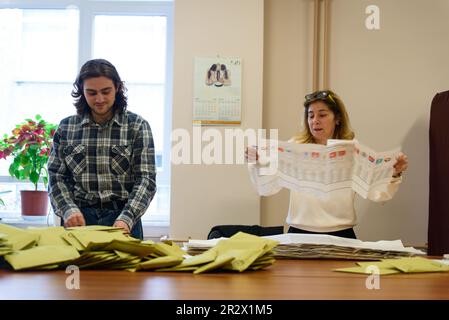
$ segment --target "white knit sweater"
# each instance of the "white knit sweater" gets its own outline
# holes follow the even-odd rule
[[[356,215],[354,207],[355,193],[351,188],[332,191],[318,196],[306,191],[297,192],[299,191],[290,190],[290,201],[288,215],[286,221],[289,226],[313,232],[331,232],[351,228],[356,225]],[[391,199],[397,191],[402,178],[394,178],[390,184],[383,188],[379,187],[368,194],[368,199],[377,202],[383,202]],[[260,178],[259,171],[260,167],[256,164],[249,164],[249,169],[251,181],[256,185],[256,181]],[[263,196],[270,196],[280,191],[281,187],[263,192],[258,193]]]

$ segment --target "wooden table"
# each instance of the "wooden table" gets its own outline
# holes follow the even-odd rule
[[[335,272],[331,269],[354,266],[354,261],[334,260],[277,260],[274,265],[264,270],[239,273],[228,273],[220,272],[195,275],[191,273],[145,272],[80,270],[80,289],[66,289],[66,280],[69,275],[63,271],[16,272],[0,269],[0,299],[41,299],[45,300],[62,299],[147,299],[178,300],[221,300],[240,299],[269,300],[340,299],[449,299],[449,273],[431,273],[388,275],[380,277],[380,289],[366,289],[367,275]]]

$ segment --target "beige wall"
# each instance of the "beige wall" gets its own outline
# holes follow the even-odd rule
[[[428,187],[428,128],[430,103],[435,93],[449,89],[449,64],[445,62],[449,52],[449,0],[378,0],[374,1],[354,0],[331,0],[331,22],[329,68],[329,85],[345,100],[358,140],[378,150],[386,150],[400,145],[409,157],[410,165],[400,189],[394,199],[382,205],[357,198],[356,206],[359,216],[358,236],[364,240],[387,239],[401,239],[407,244],[421,245],[427,241]],[[303,96],[312,89],[311,57],[313,0],[175,0],[175,19],[173,129],[182,128],[192,129],[192,89],[193,57],[198,56],[240,56],[243,60],[243,128],[278,128],[280,139],[287,139],[300,130]],[[274,196],[262,199],[261,210],[258,198],[251,186],[245,168],[241,166],[185,166],[172,166],[172,215],[170,235],[174,237],[205,237],[211,226],[222,223],[275,225],[284,223],[288,206],[288,192],[284,191]],[[372,4],[380,7],[380,30],[370,31],[365,28],[365,7]],[[221,23],[211,22],[217,14]]]
[[[449,64],[445,61],[449,55],[449,5],[448,0],[401,0],[389,1],[331,0],[331,8],[329,84],[344,99],[358,140],[378,150],[386,150],[400,145],[409,157],[410,167],[405,176],[401,187],[394,199],[382,205],[357,198],[356,207],[359,214],[359,225],[356,230],[359,237],[364,240],[387,239],[402,239],[404,243],[423,244],[427,242],[428,186],[428,128],[430,103],[435,94],[449,89]],[[311,0],[266,0],[265,21],[264,102],[263,125],[268,128],[279,128],[281,138],[287,138],[299,128],[298,112],[304,95],[311,87],[311,73],[305,62],[310,63],[310,49],[312,42]],[[288,198],[286,192],[276,196],[264,199],[262,203],[262,223],[272,224],[283,221],[287,212]],[[380,30],[370,31],[365,28],[365,7],[372,4],[380,7]]]
[[[194,57],[214,57],[218,54],[222,57],[240,57],[242,61],[242,124],[241,129],[262,128],[263,32],[263,0],[229,0],[225,1],[215,0],[176,0],[175,5],[174,48],[173,129],[184,128],[192,132],[193,70]],[[172,165],[172,179],[170,236],[174,238],[205,238],[212,226],[219,224],[260,224],[260,200],[249,180],[246,165]],[[224,128],[218,128],[222,133]]]
[[[311,65],[312,51],[310,46],[304,45],[312,41],[312,34],[309,25],[313,23],[312,16],[313,3],[309,1],[285,0],[281,1],[271,0],[265,0],[264,36],[265,41],[264,50],[264,93],[263,128],[279,128],[279,139],[287,140],[299,131],[302,114],[302,99],[311,81],[312,72]],[[277,194],[270,197],[262,197],[261,223],[268,226],[279,225],[284,225],[286,214],[288,210],[289,192],[284,189]]]

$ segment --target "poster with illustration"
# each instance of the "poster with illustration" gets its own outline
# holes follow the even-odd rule
[[[241,58],[223,58],[219,57],[211,58],[196,57],[194,67],[194,85],[193,108],[193,123],[199,125],[237,125],[241,124]]]

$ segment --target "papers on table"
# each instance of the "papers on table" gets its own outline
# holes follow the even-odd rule
[[[328,258],[368,260],[372,260],[419,255],[425,255],[425,252],[409,247],[404,247],[401,240],[387,241],[366,242],[356,239],[351,239],[327,235],[305,234],[283,234],[285,235],[269,236],[276,240],[281,244],[274,249],[274,255],[279,258]]]
[[[270,266],[274,261],[271,250],[277,245],[276,241],[242,233],[238,233],[231,238],[220,242],[202,254],[194,256],[189,255],[173,242],[165,242],[155,243],[151,241],[141,241],[123,234],[123,230],[110,227],[94,226],[71,228],[65,229],[60,227],[25,229],[21,229],[0,224],[0,259],[4,259],[15,270],[48,270],[64,268],[70,265],[74,265],[81,269],[125,269],[131,271],[184,271],[200,273],[218,270],[226,270],[242,272],[248,269],[255,270]]]
[[[69,246],[53,245],[45,245],[43,246],[38,246],[25,250],[15,251],[5,256],[5,260],[11,265],[13,266],[14,270],[21,270],[57,264],[73,260],[80,257],[78,251],[74,248]]]
[[[255,270],[261,269],[270,266],[275,260],[272,255],[272,249],[277,245],[276,241],[240,232],[230,238],[221,240],[214,243],[214,245],[204,250],[200,254],[189,257],[180,263],[169,268],[160,269],[157,271],[193,271],[195,274],[212,271],[217,269],[242,272],[248,269]]]
[[[449,272],[449,265],[443,263],[439,260],[426,259],[421,257],[412,257],[410,258],[390,259],[386,259],[379,262],[357,262],[357,267],[335,269],[334,271],[355,273],[370,274],[376,273],[381,275],[385,275],[399,273],[411,273],[434,272]]]
[[[254,177],[256,186],[260,194],[266,194],[273,190],[283,187],[298,191],[308,191],[316,194],[325,193],[335,190],[346,188],[351,188],[366,199],[368,194],[373,188],[385,186],[390,183],[393,172],[393,166],[399,153],[400,149],[384,152],[377,152],[360,143],[356,140],[329,140],[327,146],[315,144],[300,144],[280,141],[272,145],[277,146],[277,150],[270,150],[270,162],[275,160],[276,164],[270,163],[270,167],[277,167],[276,174],[264,175],[262,169],[259,176]],[[273,156],[272,152],[277,152],[277,156]]]
[[[6,255],[12,251],[12,247],[11,244],[8,244],[7,239],[8,236],[6,234],[2,233],[0,233],[0,256]]]
[[[280,244],[273,248],[273,257],[278,258],[303,259],[339,259],[362,260],[375,260],[400,257],[407,257],[417,255],[425,255],[425,252],[409,247],[404,247],[400,240],[390,241],[365,242],[360,240],[337,237],[328,235],[306,234],[283,234],[263,237],[264,238],[276,241]],[[213,239],[209,240],[190,240],[185,245],[186,249],[189,254],[197,254],[216,244],[221,239]]]

